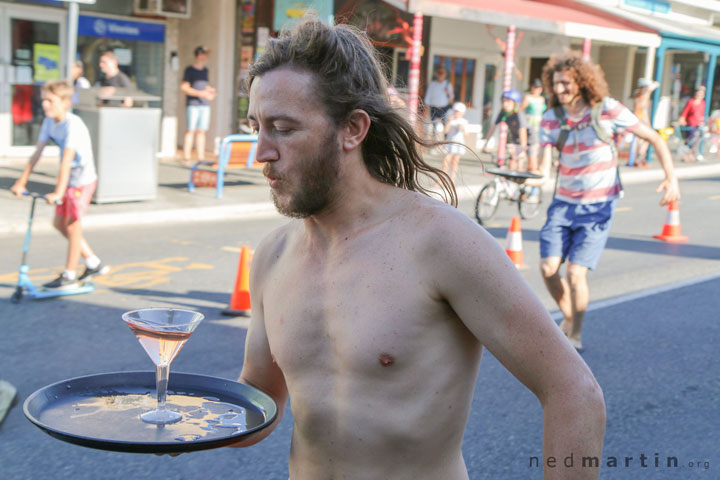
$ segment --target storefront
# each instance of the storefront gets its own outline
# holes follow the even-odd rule
[[[42,1],[0,2],[0,76],[3,80],[0,84],[0,156],[28,156],[33,152],[43,117],[40,88],[46,81],[66,78],[68,61],[83,60],[85,75],[94,86],[102,75],[97,66],[100,54],[107,50],[113,51],[118,59],[120,70],[129,76],[137,89],[156,97],[164,97],[165,51],[165,21],[132,17],[135,8],[133,0],[98,2],[94,5],[81,5],[81,13],[78,19],[77,51],[75,58],[67,59],[67,3],[52,0]],[[45,155],[57,155],[56,147],[47,147]],[[162,102],[152,102],[151,106],[160,107]]]
[[[41,106],[40,86],[46,81],[61,79],[65,70],[66,13],[63,9],[50,8],[14,3],[0,3],[0,86],[0,156],[5,155],[25,156],[32,153],[44,115]]]

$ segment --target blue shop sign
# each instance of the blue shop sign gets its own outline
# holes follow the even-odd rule
[[[78,35],[95,37],[99,37],[135,41],[153,42],[164,43],[165,28],[164,24],[141,22],[129,21],[109,18],[84,15],[80,15],[78,19]]]
[[[671,12],[671,6],[669,2],[661,0],[624,0],[624,4],[628,6],[637,8],[645,10],[656,13],[661,13],[666,14]]]

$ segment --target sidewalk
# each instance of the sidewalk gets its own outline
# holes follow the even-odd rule
[[[99,228],[132,225],[212,221],[223,220],[234,221],[251,218],[266,218],[278,215],[271,200],[269,188],[260,168],[231,170],[226,176],[223,198],[217,200],[215,188],[197,188],[192,194],[186,190],[190,169],[172,160],[160,160],[158,166],[158,185],[156,198],[152,200],[106,204],[91,204],[87,215],[83,222],[84,228],[90,230]],[[23,234],[26,230],[30,205],[29,199],[18,199],[9,192],[9,188],[20,174],[25,164],[26,159],[0,159],[0,209],[2,216],[0,227],[0,236]],[[460,172],[456,184],[460,200],[473,199],[487,180],[477,159],[467,155],[461,160]],[[58,164],[57,159],[43,158],[30,178],[29,189],[43,193],[50,192],[54,187]],[[714,157],[711,161],[687,164],[676,161],[675,165],[679,179],[720,175],[720,160]],[[645,182],[659,182],[664,176],[656,160],[649,169],[621,167],[622,182],[626,185]],[[52,220],[54,209],[41,202],[36,205],[33,233],[52,231]],[[441,167],[442,157],[428,154],[425,159],[434,166]],[[545,188],[549,191],[553,189],[553,182],[548,182]]]

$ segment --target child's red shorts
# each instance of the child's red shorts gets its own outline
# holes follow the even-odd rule
[[[97,185],[97,180],[89,184],[77,187],[67,187],[65,194],[62,200],[62,204],[56,206],[55,214],[60,217],[64,217],[70,220],[79,220],[85,215]]]

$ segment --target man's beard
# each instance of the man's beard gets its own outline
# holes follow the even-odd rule
[[[336,196],[336,187],[339,170],[340,151],[334,131],[323,140],[323,142],[313,156],[300,159],[300,169],[291,187],[291,191],[283,192],[291,198],[284,203],[278,198],[279,194],[273,190],[272,195],[273,201],[279,213],[292,218],[305,218],[319,213],[327,207]],[[281,185],[291,179],[281,178]]]

